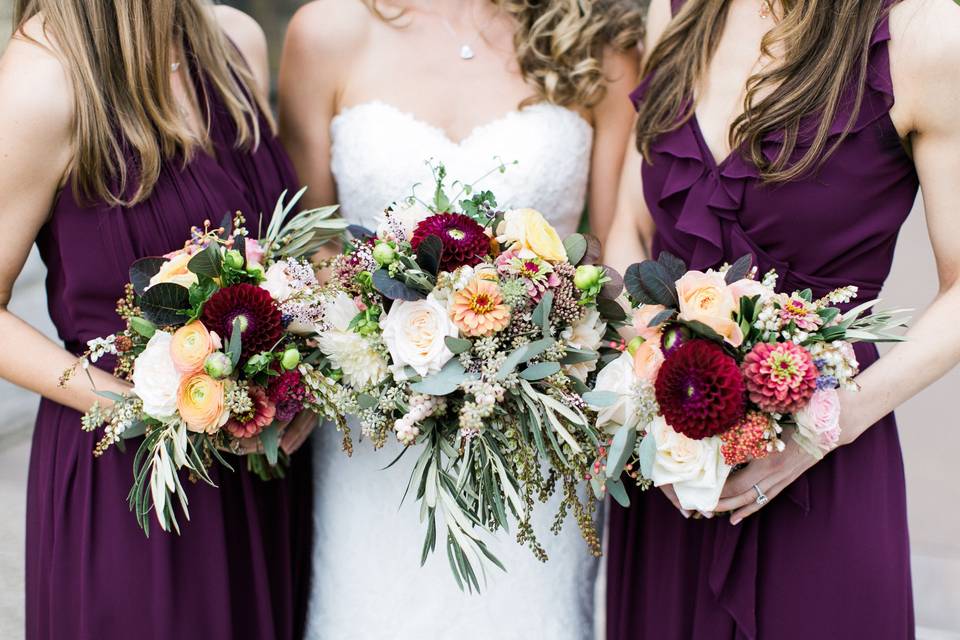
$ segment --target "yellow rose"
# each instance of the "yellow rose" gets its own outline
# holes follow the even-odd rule
[[[712,272],[689,271],[677,283],[677,291],[679,299],[680,320],[700,322],[711,328],[724,338],[731,346],[738,347],[743,343],[743,334],[738,324],[733,318],[738,306],[738,301],[726,283],[723,274]]]
[[[180,384],[177,395],[177,404],[178,412],[190,431],[211,434],[217,432],[226,422],[229,416],[225,408],[225,395],[224,384],[203,373],[183,378]]]
[[[544,260],[554,263],[566,261],[567,257],[563,243],[558,234],[540,212],[532,209],[518,209],[506,213],[499,229],[498,242],[505,245],[518,245],[523,250],[527,250]]]
[[[194,321],[180,328],[173,336],[170,346],[171,357],[177,370],[183,373],[194,373],[203,369],[205,358],[215,351],[214,341],[211,335],[202,323],[198,321]]]
[[[187,265],[193,256],[188,253],[184,252],[176,255],[164,262],[159,271],[150,279],[149,286],[150,287],[163,283],[173,283],[188,288],[192,285],[197,283],[198,279],[196,274],[188,270]]]

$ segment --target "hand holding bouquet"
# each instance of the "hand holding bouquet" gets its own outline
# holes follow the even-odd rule
[[[596,454],[598,436],[586,412],[590,397],[585,381],[595,366],[606,325],[603,312],[623,313],[613,300],[622,290],[604,268],[591,264],[600,251],[597,243],[577,234],[563,242],[541,213],[527,208],[500,213],[493,193],[464,188],[462,201],[446,196],[441,165],[430,204],[411,198],[387,210],[376,233],[352,228],[356,241],[332,264],[334,295],[327,309],[325,330],[319,335],[319,347],[352,395],[342,410],[357,415],[363,433],[378,447],[395,437],[417,458],[407,490],[417,498],[426,527],[422,561],[435,549],[440,525],[454,576],[462,588],[478,589],[484,559],[501,566],[485,544],[483,534],[509,528],[511,516],[519,523],[518,538],[544,560],[545,554],[533,535],[530,518],[534,502],[561,490],[564,504],[553,525],[558,530],[568,510],[573,511],[589,544],[599,554],[599,543],[592,525],[592,500],[580,500],[577,491]]]
[[[626,329],[624,353],[598,374],[596,390],[617,393],[619,401],[599,414],[599,427],[614,434],[611,445],[596,467],[607,466],[594,482],[599,494],[605,480],[615,498],[626,503],[626,494],[610,483],[626,470],[642,487],[672,485],[683,508],[705,512],[714,511],[728,475],[742,464],[783,451],[787,432],[806,451],[818,459],[837,446],[840,434],[838,389],[855,389],[859,366],[851,343],[902,340],[890,331],[905,324],[898,312],[864,315],[877,301],[867,302],[843,314],[837,305],[849,303],[856,295],[856,287],[844,287],[815,300],[810,290],[776,294],[776,272],[770,272],[760,281],[753,279],[750,256],[721,271],[688,271],[683,262],[666,252],[659,259],[631,266],[625,277],[626,290],[636,304],[631,327]]]
[[[141,259],[132,265],[126,294],[117,309],[127,328],[117,334],[93,340],[80,363],[84,367],[109,354],[117,358],[115,374],[134,383],[131,394],[98,393],[113,402],[107,406],[96,405],[81,419],[85,431],[104,427],[105,432],[95,451],[96,456],[132,437],[145,436],[134,459],[134,484],[127,499],[143,530],[149,532],[149,512],[154,511],[162,530],[180,530],[174,507],[177,502],[189,520],[188,506],[179,471],[186,470],[192,477],[214,484],[207,469],[214,461],[231,468],[221,451],[240,453],[250,444],[264,453],[247,456],[248,468],[265,478],[282,475],[281,428],[303,409],[327,415],[331,406],[325,399],[336,393],[333,382],[316,367],[311,336],[324,311],[323,300],[313,267],[305,258],[345,229],[344,221],[332,217],[335,207],[306,211],[287,219],[303,190],[286,205],[282,197],[262,239],[250,238],[241,214],[226,218],[221,228],[194,228],[184,247],[162,257]]]

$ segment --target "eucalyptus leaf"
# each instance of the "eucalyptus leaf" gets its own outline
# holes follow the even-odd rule
[[[582,394],[583,399],[590,407],[600,408],[612,406],[621,398],[620,394],[610,391],[599,391],[595,390]]]
[[[473,344],[470,340],[452,337],[453,336],[446,336],[444,340],[447,347],[451,352],[457,355],[467,352],[472,348]]]
[[[532,319],[533,323],[541,327],[545,336],[549,334],[549,317],[552,309],[553,299],[554,296],[552,291],[548,291],[535,308],[532,314]]]
[[[379,404],[379,400],[375,397],[368,394],[359,394],[357,397],[357,402],[359,406],[363,409],[371,409],[375,407]]]
[[[108,399],[114,402],[121,403],[126,401],[128,399],[126,397],[120,394],[114,392],[102,390],[94,390],[95,395]]]
[[[373,287],[385,297],[391,300],[416,301],[426,298],[424,294],[409,287],[405,284],[395,279],[391,278],[388,271],[384,269],[379,269],[372,274]]]
[[[416,252],[418,264],[422,269],[435,276],[439,273],[440,266],[443,250],[443,244],[441,238],[432,234],[422,240],[418,246]]]
[[[676,282],[664,266],[657,262],[649,261],[641,262],[638,268],[642,288],[658,303],[668,308],[676,308],[679,303],[676,290]]]
[[[420,381],[410,385],[411,389],[419,393],[435,396],[446,396],[457,390],[460,384],[476,376],[472,374],[468,375],[459,359],[451,358],[440,371],[429,376]]]
[[[624,508],[628,508],[630,505],[629,497],[623,484],[620,479],[608,479],[605,485],[608,493],[611,497],[613,499]]]
[[[599,296],[603,298],[614,300],[620,296],[624,289],[624,280],[622,275],[616,270],[608,266],[604,266],[605,274],[610,280],[602,285]]]
[[[683,260],[668,251],[662,251],[658,256],[657,261],[666,271],[674,282],[682,278],[687,271],[687,266]]]
[[[737,260],[725,273],[725,283],[732,284],[747,277],[753,267],[753,256],[748,253]]]
[[[376,237],[376,234],[372,231],[361,225],[353,224],[348,224],[347,229],[348,233],[354,238],[360,241]]]
[[[626,312],[622,306],[614,299],[603,297],[599,297],[596,302],[597,309],[605,321],[612,322],[621,322],[626,320],[627,316]]]
[[[556,362],[542,362],[531,365],[519,374],[521,378],[530,381],[536,381],[541,380],[557,373],[561,370],[560,364]]]
[[[212,279],[217,278],[221,275],[222,259],[222,255],[220,245],[215,242],[211,242],[207,247],[192,257],[187,265],[188,270],[195,274],[205,276]],[[242,242],[238,244],[246,244]]]
[[[602,255],[602,244],[598,238],[589,234],[583,234],[587,242],[587,249],[583,258],[581,259],[580,264],[594,265],[598,264]]]
[[[147,257],[136,261],[132,264],[129,270],[129,277],[135,291],[138,295],[142,295],[146,291],[153,276],[157,274],[166,261],[164,258],[156,257]]]
[[[587,253],[588,245],[587,239],[582,234],[573,234],[565,239],[563,243],[567,256],[568,262],[572,265],[577,266]]]
[[[652,328],[657,327],[671,320],[676,316],[677,312],[672,309],[665,309],[653,317],[648,324],[648,328]]]
[[[624,275],[624,286],[628,294],[637,302],[641,304],[657,304],[657,302],[645,289],[642,284],[640,273],[640,263],[630,265]]]
[[[168,326],[180,324],[187,319],[190,305],[188,288],[172,283],[161,283],[151,287],[140,296],[139,304],[144,317],[157,326]]]
[[[234,368],[238,365],[242,351],[242,340],[241,319],[235,318],[231,330],[231,335],[228,344],[227,353],[230,358],[231,363]]]
[[[260,441],[263,447],[264,453],[270,465],[276,465],[278,461],[279,455],[280,435],[278,423],[273,423],[261,432],[260,437]]]
[[[640,470],[642,476],[647,479],[652,479],[654,462],[656,455],[656,445],[654,437],[648,434],[642,439],[637,451]]]
[[[624,467],[633,453],[637,434],[636,429],[633,424],[628,422],[617,430],[608,451],[606,476],[611,479],[619,479],[623,472]]]
[[[568,346],[565,357],[560,362],[564,365],[570,365],[597,360],[599,356],[598,352],[582,349],[578,349]]]
[[[685,324],[695,333],[704,338],[722,343],[724,340],[722,336],[709,326],[699,321],[685,321]]]
[[[123,431],[122,436],[123,439],[128,440],[145,435],[147,424],[144,420],[140,420],[133,423],[133,424]]]

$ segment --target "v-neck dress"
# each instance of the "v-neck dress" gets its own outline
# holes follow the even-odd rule
[[[894,417],[890,414],[851,444],[835,450],[757,514],[734,527],[724,515],[710,520],[685,520],[659,491],[633,492],[631,508],[612,507],[609,529],[607,609],[609,640],[805,640],[811,638],[861,638],[899,640],[914,637],[908,532],[903,461]],[[780,290],[812,289],[817,295],[850,283],[860,287],[859,302],[877,297],[889,273],[899,230],[913,208],[918,189],[918,176],[889,115],[894,99],[888,56],[889,26],[885,13],[873,35],[864,101],[848,135],[819,169],[808,177],[773,186],[761,183],[757,167],[737,151],[717,163],[694,118],[652,143],[653,161],[643,167],[644,195],[655,223],[654,254],[666,250],[685,259],[691,268],[707,269],[751,253],[762,272],[775,268],[781,273]],[[850,86],[832,131],[835,141],[842,135],[850,118],[855,87]],[[858,344],[856,352],[864,369],[879,357],[874,346]],[[771,134],[765,140],[764,151],[772,160],[781,148],[783,135]],[[817,119],[810,118],[802,129],[799,153],[808,147]],[[648,79],[633,96],[637,101],[657,99],[646,93]]]
[[[125,500],[132,483],[133,455],[140,441],[128,441],[125,454],[114,447],[98,460],[92,456],[99,434],[81,431],[80,413],[44,398],[41,402],[33,438],[28,480],[26,560],[26,639],[31,640],[168,640],[172,639],[245,640],[290,640],[301,637],[308,590],[312,495],[309,446],[294,456],[286,480],[264,482],[247,472],[245,460],[231,456],[234,473],[215,465],[211,474],[217,488],[184,480],[192,520],[181,522],[182,535],[161,532],[155,522],[148,539],[139,528]],[[298,187],[292,165],[262,117],[260,125],[265,136],[253,152],[236,149],[237,130],[222,101],[192,69],[199,97],[205,94],[214,154],[198,152],[185,166],[181,158],[165,162],[150,198],[127,209],[83,200],[66,186],[36,242],[48,270],[46,285],[50,315],[67,349],[81,354],[88,340],[122,330],[114,305],[122,297],[130,264],[139,258],[161,255],[182,246],[192,227],[220,221],[227,212],[243,211],[251,221],[260,213],[269,216],[281,191]],[[106,358],[95,365],[112,372],[113,362]]]

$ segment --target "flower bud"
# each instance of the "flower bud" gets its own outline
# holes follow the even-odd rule
[[[246,270],[249,275],[255,278],[259,281],[262,281],[265,277],[265,272],[264,267],[260,264],[256,263],[254,264],[249,264]]]
[[[377,243],[373,250],[373,257],[377,263],[382,267],[388,266],[394,262],[396,258],[396,251],[390,243],[381,241]]]
[[[229,250],[224,253],[223,261],[227,266],[233,269],[239,269],[243,268],[244,260],[243,255],[237,250]]]
[[[574,279],[574,284],[576,288],[582,291],[587,291],[599,285],[605,270],[601,267],[593,265],[582,265],[576,268]]]
[[[677,324],[672,324],[663,331],[662,338],[662,350],[665,356],[669,356],[689,339],[690,333],[688,329],[681,325]]]
[[[301,356],[298,350],[294,347],[290,347],[284,351],[280,359],[281,365],[285,370],[292,370],[299,365]]]
[[[627,345],[627,350],[631,356],[635,354],[642,344],[646,343],[645,339],[639,336],[635,336]]]
[[[229,377],[233,372],[234,368],[230,358],[224,352],[214,352],[207,356],[204,362],[204,369],[207,374],[214,379],[219,380]]]

